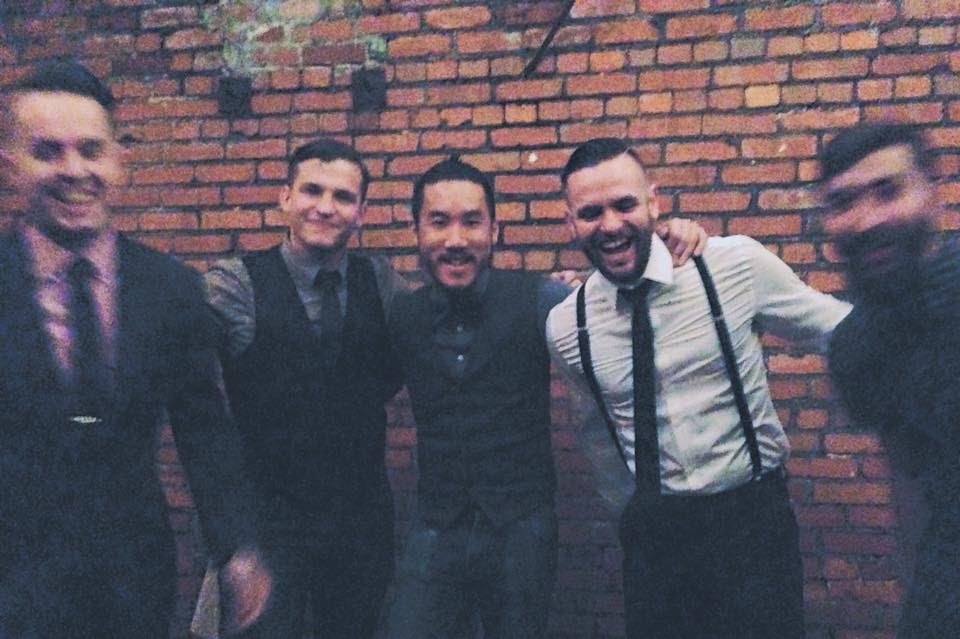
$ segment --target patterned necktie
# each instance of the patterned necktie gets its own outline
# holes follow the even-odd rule
[[[336,362],[339,352],[343,323],[343,319],[338,292],[338,288],[342,279],[339,271],[321,271],[317,273],[313,285],[321,291],[320,333],[319,337],[324,366],[328,368],[333,367]]]
[[[656,408],[656,375],[652,326],[650,320],[647,301],[651,282],[645,279],[641,285],[633,289],[620,289],[620,294],[631,303],[632,312],[633,397],[634,413],[634,439],[635,471],[638,488],[660,493],[660,474]]]
[[[71,291],[69,311],[72,328],[72,339],[70,356],[71,370],[71,387],[74,400],[71,409],[75,414],[102,417],[107,407],[110,393],[110,374],[104,358],[101,324],[94,305],[91,285],[96,273],[94,265],[87,259],[81,257],[75,261],[68,271],[68,281]]]

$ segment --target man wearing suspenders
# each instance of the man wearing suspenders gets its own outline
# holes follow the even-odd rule
[[[790,506],[783,467],[790,448],[769,394],[758,329],[789,339],[827,338],[850,306],[805,286],[787,266],[756,241],[745,237],[711,238],[701,259],[674,269],[667,251],[652,229],[659,214],[656,193],[635,153],[622,140],[605,138],[589,141],[575,151],[561,174],[569,223],[575,238],[597,270],[581,288],[553,309],[547,323],[547,341],[555,361],[574,384],[597,399],[597,419],[588,419],[582,431],[585,446],[605,484],[600,491],[620,506],[627,502],[619,526],[624,555],[624,592],[628,638],[798,638],[804,635],[801,565],[795,516]]]

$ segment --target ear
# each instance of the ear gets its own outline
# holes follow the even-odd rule
[[[648,187],[647,198],[647,206],[649,214],[652,220],[657,220],[660,214],[659,199],[656,188],[656,184],[651,183]]]
[[[291,190],[289,185],[285,184],[282,187],[279,193],[278,200],[278,204],[281,209],[286,212],[290,200]]]

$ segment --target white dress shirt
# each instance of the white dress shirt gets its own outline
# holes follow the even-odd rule
[[[653,280],[648,307],[654,334],[661,484],[663,494],[711,494],[737,487],[750,479],[752,465],[705,291],[693,261],[675,269],[665,244],[654,234],[650,258],[642,278]],[[713,278],[726,319],[754,425],[764,469],[773,469],[783,463],[789,454],[789,444],[770,397],[758,330],[793,340],[817,340],[823,349],[834,327],[849,311],[851,306],[806,286],[783,262],[750,237],[734,236],[710,239],[703,257]],[[633,371],[630,303],[618,295],[617,286],[596,271],[585,282],[587,324],[596,378],[627,457],[627,468],[634,473]],[[576,296],[574,292],[551,311],[547,324],[547,341],[554,360],[575,386],[590,396],[580,360],[576,323]],[[607,488],[606,497],[619,501],[632,490],[632,483],[598,413],[594,410],[584,429],[584,443],[601,479],[630,484]]]

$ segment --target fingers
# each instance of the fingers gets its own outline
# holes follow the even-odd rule
[[[700,255],[706,246],[708,238],[706,231],[698,223],[685,219],[674,218],[659,224],[655,230],[664,242],[671,254],[674,266],[684,265],[693,255]]]

